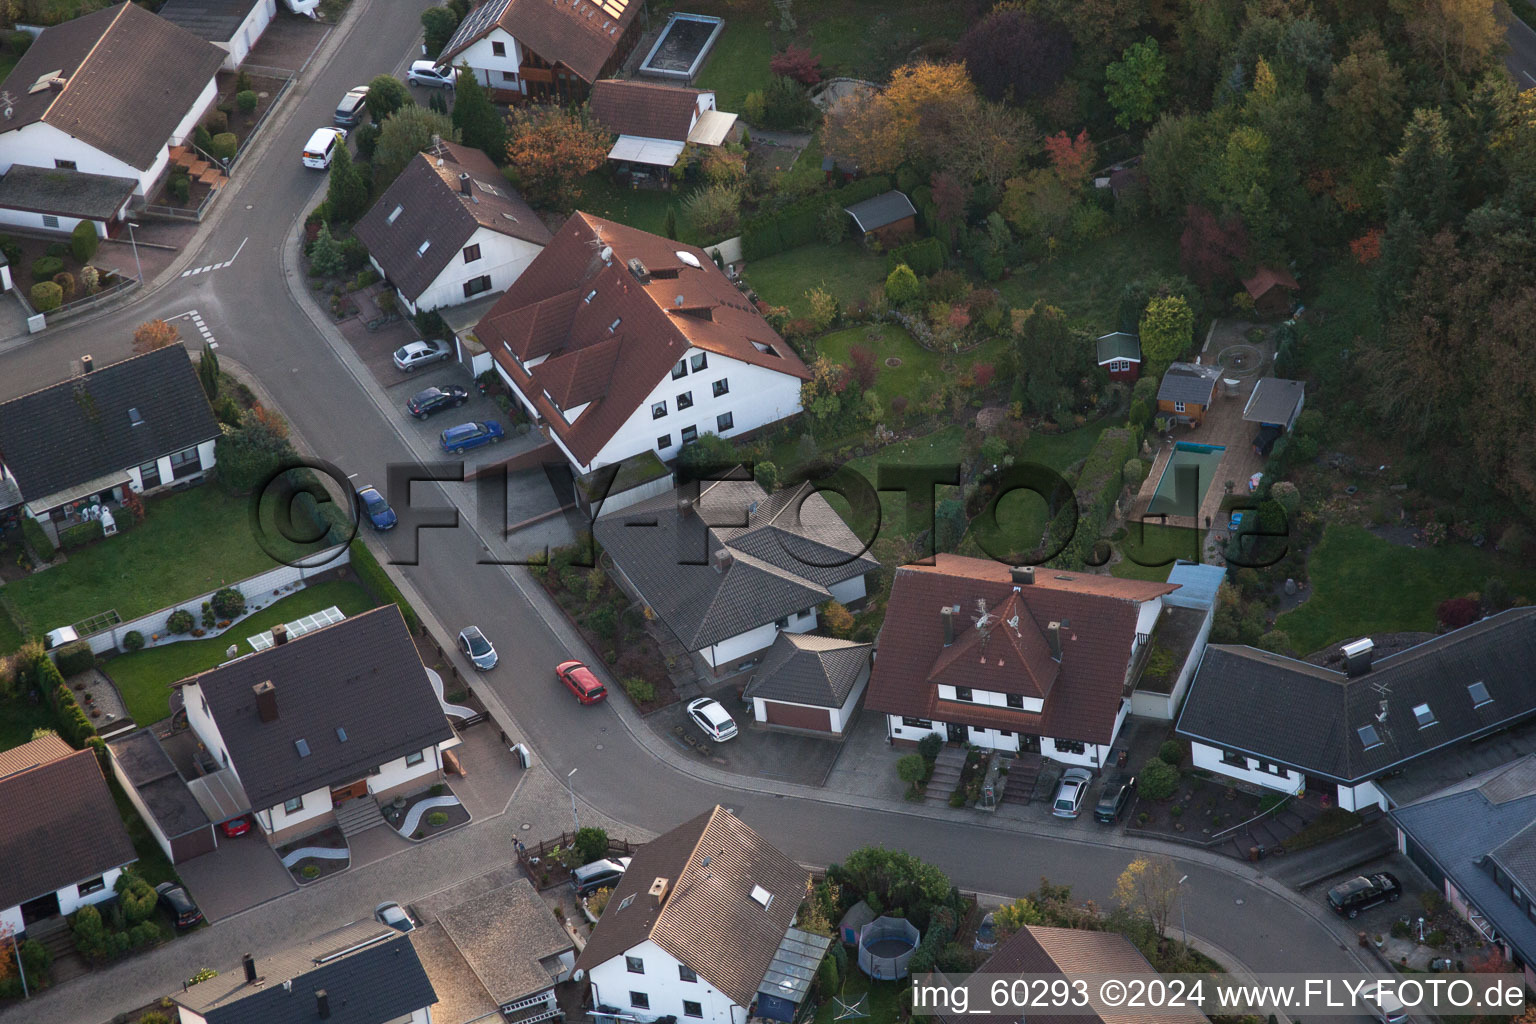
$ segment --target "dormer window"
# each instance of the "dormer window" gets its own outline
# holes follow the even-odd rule
[[[403,211],[403,205],[396,205],[386,219],[386,223],[391,225],[396,221]]]

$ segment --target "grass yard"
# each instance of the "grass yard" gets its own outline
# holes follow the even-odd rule
[[[66,562],[6,586],[0,596],[22,633],[42,632],[114,609],[126,621],[272,568],[276,565],[251,536],[248,500],[230,495],[214,485],[205,485],[148,501],[145,521],[118,536],[70,553]]]
[[[245,638],[270,630],[277,623],[290,622],[334,605],[350,617],[374,607],[374,603],[360,585],[344,580],[314,584],[265,608],[236,624],[228,633],[216,637],[172,643],[112,657],[103,666],[125,700],[129,715],[142,725],[156,722],[170,714],[167,703],[170,684],[223,663],[230,643],[238,644],[242,653],[251,653]]]
[[[15,698],[0,704],[0,750],[8,750],[31,740],[34,730],[40,728],[57,729],[57,720],[45,702],[35,704],[24,698]]]
[[[743,275],[765,302],[789,308],[792,316],[804,316],[810,311],[805,292],[815,287],[824,287],[846,308],[866,299],[872,286],[883,285],[886,276],[884,258],[868,252],[858,241],[846,240],[835,245],[815,244],[801,247],[748,263]]]
[[[1203,531],[1191,528],[1169,527],[1151,523],[1141,524],[1133,523],[1128,526],[1129,535],[1113,544],[1124,557],[1110,568],[1111,575],[1122,578],[1159,582],[1166,581],[1174,559],[1199,561],[1204,542]],[[1133,557],[1145,562],[1156,562],[1170,560],[1160,565],[1141,565]]]
[[[25,638],[5,608],[0,605],[0,656],[19,650]]]
[[[974,521],[961,542],[960,553],[981,557],[1002,557],[1006,554],[1029,555],[1039,545],[1049,523],[1045,499],[1031,491],[1017,490],[1005,496],[998,504],[996,514],[998,529],[986,537],[987,551],[980,543],[981,526]],[[1075,463],[1085,458],[1108,423],[1097,421],[1076,430],[1059,434],[1033,433],[1014,454],[1016,463],[1038,463],[1063,473]]]
[[[584,176],[581,182],[581,195],[578,205],[581,210],[664,237],[668,208],[676,209],[677,233],[681,241],[706,247],[724,239],[718,238],[703,239],[694,228],[685,210],[684,201],[695,189],[664,191],[660,190],[622,187],[611,180],[605,168]]]
[[[726,24],[693,87],[715,91],[718,110],[741,113],[747,93],[765,89],[771,80],[769,62],[775,50],[776,31],[769,31],[763,22],[768,21],[777,26],[777,13],[770,3],[762,3],[760,11],[744,12],[738,3],[729,11],[715,11],[707,8],[725,5],[689,3],[680,8],[695,13],[725,16]]]
[[[1330,525],[1309,556],[1308,572],[1312,594],[1304,604],[1276,619],[1276,628],[1288,634],[1295,650],[1307,655],[1346,637],[1402,631],[1433,631],[1436,627],[1435,608],[1440,601],[1480,590],[1486,580],[1496,575],[1504,579],[1514,596],[1536,597],[1536,573],[1529,570],[1512,571],[1509,563],[1495,552],[1461,544],[1423,549],[1394,545],[1357,526]]]
[[[1103,240],[1016,270],[1011,278],[997,285],[1006,303],[1016,308],[1030,306],[1037,298],[1063,309],[1074,323],[1098,334],[1118,330],[1117,308],[1122,288],[1129,282],[1152,275],[1177,275],[1177,237],[1162,225],[1147,221]],[[1204,330],[1204,324],[1197,326],[1197,334]]]
[[[886,1024],[902,1019],[900,993],[906,982],[873,981],[859,969],[851,958],[837,997],[844,1005],[851,1006],[862,996],[864,1000],[865,1019],[871,1024]],[[828,999],[816,1012],[813,1024],[831,1024],[837,1019],[839,1010],[836,999]]]
[[[875,392],[880,395],[889,414],[891,398],[901,394],[910,398],[918,393],[918,380],[924,373],[940,373],[940,356],[917,344],[903,327],[893,324],[873,324],[836,331],[822,337],[814,343],[818,352],[836,363],[851,365],[851,350],[856,345],[863,345],[875,353],[878,372],[874,385]],[[900,365],[892,368],[885,363],[888,358],[899,359]]]

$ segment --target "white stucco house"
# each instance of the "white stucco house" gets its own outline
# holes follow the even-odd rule
[[[201,478],[214,467],[220,429],[186,349],[179,343],[99,368],[0,404],[0,509],[18,505],[56,541],[58,532],[83,521],[93,508],[119,506],[128,492],[147,493]]]
[[[11,198],[13,205],[0,209],[0,222],[50,231],[68,231],[82,219],[97,222],[100,234],[115,234],[124,217],[120,190],[130,181],[132,197],[150,196],[168,169],[170,148],[189,141],[198,122],[217,101],[216,76],[226,57],[225,50],[139,6],[127,2],[44,29],[0,86],[7,102],[0,112],[0,175],[19,165],[48,170],[61,184],[75,174],[83,175],[78,188],[59,185],[44,204],[37,183],[0,185],[0,204]]]
[[[484,0],[465,17],[438,57],[440,64],[467,65],[481,84],[489,88],[498,103],[519,103],[529,99],[578,102],[586,97],[592,84],[616,72],[632,50],[647,21],[641,15],[645,0],[598,0],[588,3],[551,3],[540,0]]]
[[[138,859],[93,750],[75,751],[57,736],[50,734],[0,753],[0,807],[6,808],[7,826],[0,834],[0,860],[6,867],[0,874],[0,927],[19,935],[31,926],[115,897],[114,886],[126,866]]]
[[[745,687],[744,697],[752,702],[754,720],[763,725],[842,736],[850,723],[870,676],[873,645],[810,634],[781,631]]]
[[[223,69],[233,71],[242,64],[277,12],[277,0],[167,0],[157,11],[160,16],[225,51]]]
[[[793,1020],[831,940],[793,927],[810,878],[807,872],[725,809],[717,806],[639,848],[575,965],[589,976],[593,1019],[599,1022],[650,1022],[664,1017],[707,1024],[746,1024],[749,1008],[770,1019]]]
[[[666,461],[704,433],[734,438],[800,413],[800,390],[810,371],[703,250],[578,211],[474,329],[480,343],[492,354],[502,378],[579,476],[651,450]]]
[[[390,604],[288,640],[275,630],[273,646],[177,683],[188,722],[221,771],[228,771],[235,790],[243,792],[258,828],[275,846],[339,823],[346,832],[383,823],[377,801],[424,790],[443,778],[442,753],[461,742],[450,725],[397,607]]]
[[[819,607],[833,601],[851,605],[866,597],[866,575],[880,567],[835,511],[809,482],[770,494],[749,480],[721,480],[686,486],[628,506],[594,521],[593,534],[613,562],[615,579],[663,622],[683,645],[717,671],[736,667],[761,656],[781,632],[802,633],[817,628]]]
[[[418,154],[353,229],[368,250],[374,267],[394,289],[404,310],[410,313],[458,305],[509,288],[545,248],[553,235],[483,152],[439,140],[431,150]]]
[[[1148,654],[1165,598],[1178,584],[1131,580],[1086,573],[1063,573],[1030,567],[1014,568],[989,560],[939,553],[931,565],[913,564],[897,570],[877,646],[878,652],[865,703],[869,709],[887,715],[887,734],[893,742],[914,743],[931,733],[954,742],[1010,752],[1034,754],[1071,765],[1097,768],[1111,764],[1112,749],[1131,704],[1130,695]]]

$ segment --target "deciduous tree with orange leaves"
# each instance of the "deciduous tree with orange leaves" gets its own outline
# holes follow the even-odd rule
[[[133,351],[137,354],[147,353],[170,345],[180,340],[179,331],[175,326],[162,319],[155,319],[140,324],[134,331]]]
[[[858,92],[840,99],[828,113],[823,126],[823,143],[826,151],[857,163],[865,172],[884,173],[915,156],[928,159],[943,153],[957,129],[970,117],[980,102],[975,86],[961,64],[920,61],[897,68],[883,92]]]
[[[612,140],[611,134],[591,120],[585,108],[542,107],[514,109],[508,120],[507,159],[518,185],[536,203],[554,206],[562,210],[571,210],[581,192],[576,180],[604,165]]]

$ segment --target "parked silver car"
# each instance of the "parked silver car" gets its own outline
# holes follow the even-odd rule
[[[1052,805],[1052,815],[1062,818],[1074,819],[1079,816],[1084,805],[1092,779],[1092,773],[1085,768],[1069,768],[1063,775],[1058,786]]]

